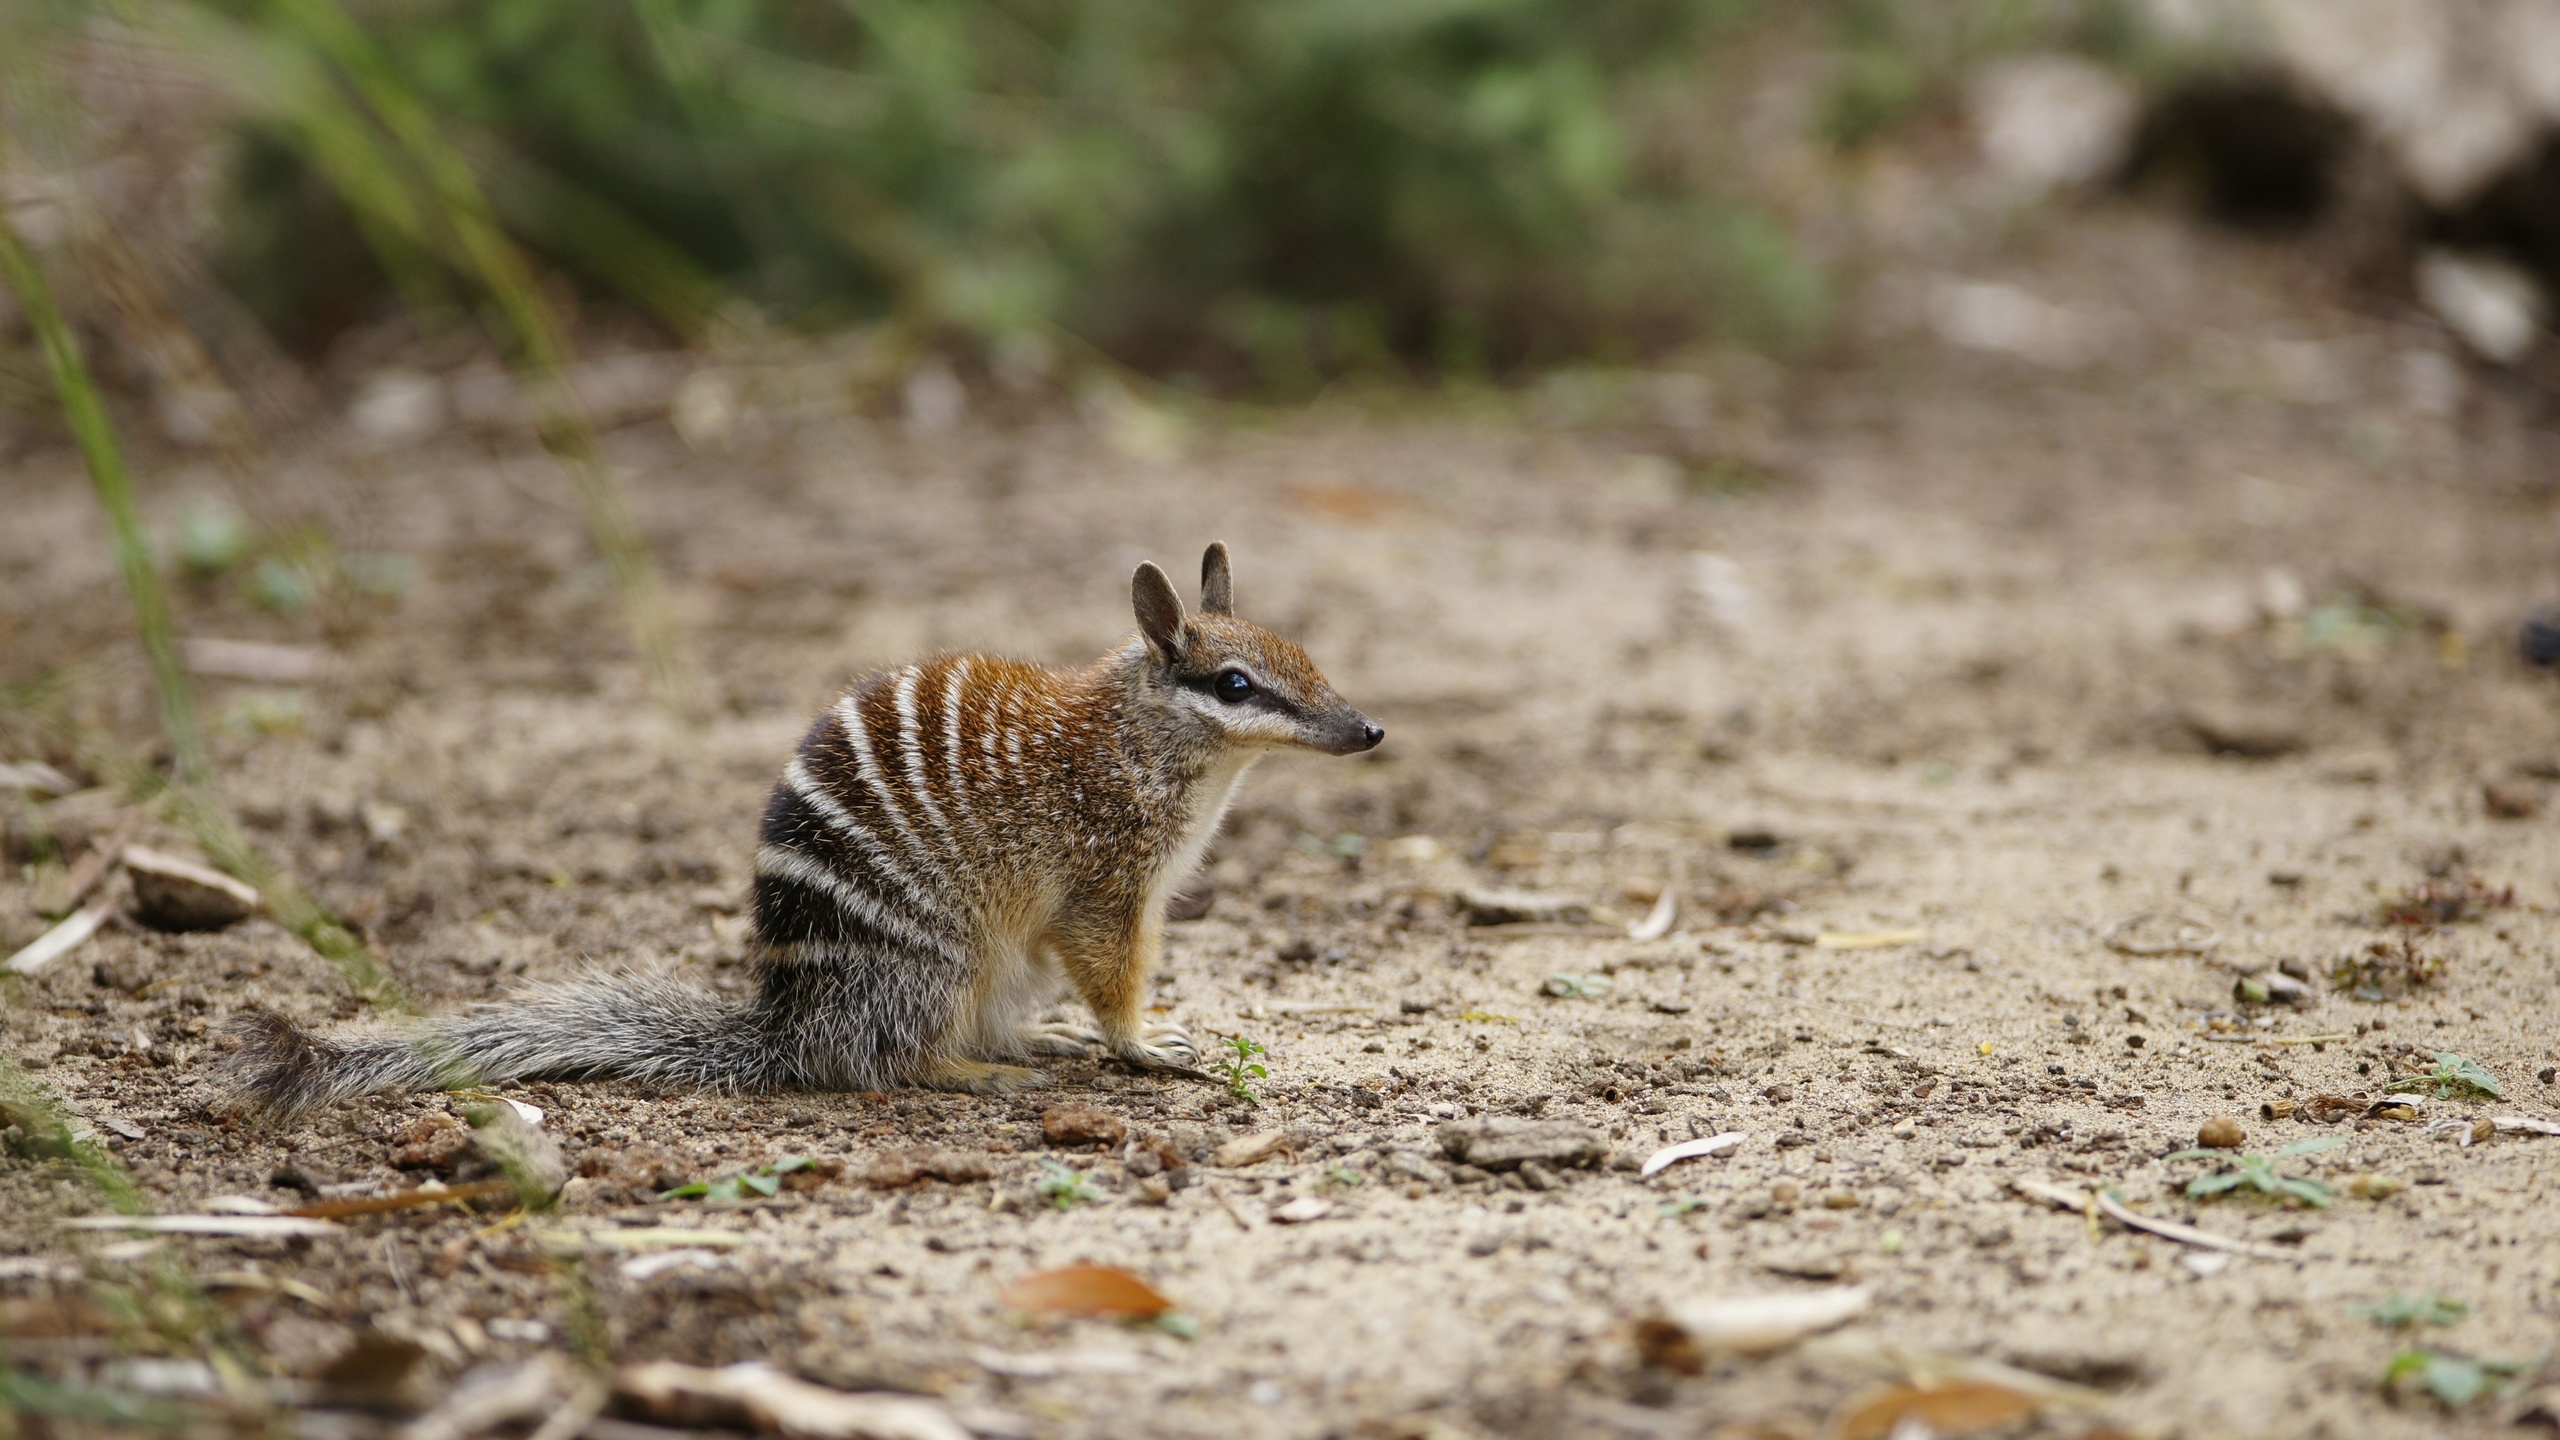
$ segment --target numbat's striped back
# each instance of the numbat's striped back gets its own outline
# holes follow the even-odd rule
[[[1104,1047],[1131,1065],[1187,1069],[1198,1054],[1178,1027],[1143,1022],[1144,982],[1159,953],[1165,900],[1196,867],[1243,772],[1260,753],[1285,747],[1345,754],[1376,746],[1384,732],[1342,701],[1297,646],[1234,616],[1226,550],[1214,544],[1204,558],[1201,613],[1188,614],[1160,569],[1142,565],[1132,586],[1140,632],[1085,669],[1069,672],[980,655],[933,659],[861,680],[812,724],[767,804],[753,872],[760,988],[742,1005],[658,979],[592,976],[395,1035],[323,1040],[274,1015],[248,1020],[232,1077],[250,1097],[287,1112],[373,1088],[533,1076],[626,1076],[719,1088],[870,1088],[905,1082],[993,1091],[1035,1081],[1036,1073],[1004,1061]],[[1064,985],[1092,1009],[1094,1025],[1032,1023]]]

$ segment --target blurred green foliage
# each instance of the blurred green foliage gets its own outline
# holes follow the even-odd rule
[[[1712,56],[1782,9],[1749,0],[918,0],[378,0],[357,13],[408,85],[451,127],[509,229],[594,286],[682,315],[653,285],[693,267],[764,314],[801,329],[887,318],[928,339],[963,337],[998,355],[1090,345],[1121,362],[1228,383],[1289,388],[1390,361],[1442,373],[1500,374],[1519,366],[1711,337],[1784,349],[1818,331],[1822,280],[1773,219],[1656,144],[1664,115],[1706,118],[1679,98],[1719,82]],[[309,140],[271,122],[238,149],[222,270],[281,334],[313,342],[360,315],[385,283],[333,187],[308,171]],[[652,268],[615,263],[642,238],[670,253]]]

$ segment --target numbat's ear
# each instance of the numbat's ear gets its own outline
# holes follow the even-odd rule
[[[1233,586],[1228,548],[1222,542],[1212,542],[1205,551],[1202,563],[1201,610],[1210,615],[1231,616],[1234,612]]]
[[[1178,660],[1183,650],[1182,635],[1186,620],[1184,607],[1167,575],[1151,561],[1138,566],[1133,578],[1132,589],[1135,615],[1142,633],[1151,646],[1168,662]]]

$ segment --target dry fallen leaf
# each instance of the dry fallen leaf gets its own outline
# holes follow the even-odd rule
[[[1286,1131],[1273,1129],[1234,1139],[1220,1146],[1210,1157],[1210,1163],[1221,1168],[1238,1168],[1249,1166],[1289,1148]]]
[[[1737,1297],[1712,1297],[1679,1302],[1667,1307],[1669,1316],[1702,1349],[1757,1353],[1775,1350],[1844,1322],[1867,1307],[1870,1295],[1864,1286],[1844,1286],[1809,1292]]]
[[[712,1370],[667,1360],[623,1367],[613,1386],[623,1401],[658,1423],[688,1427],[740,1425],[801,1440],[970,1440],[970,1434],[940,1402],[906,1394],[842,1392],[807,1382],[753,1361]]]
[[[1004,1306],[1022,1312],[1149,1320],[1172,1309],[1172,1302],[1136,1275],[1116,1266],[1079,1264],[1026,1276],[1007,1286],[998,1298]]]
[[[1870,932],[1819,933],[1814,941],[1816,948],[1836,950],[1896,947],[1918,943],[1925,938],[1926,932],[1917,928]]]
[[[269,1239],[336,1235],[348,1232],[326,1220],[286,1215],[197,1215],[180,1214],[139,1216],[107,1215],[73,1217],[59,1222],[62,1228],[89,1231],[127,1230],[151,1233]]]
[[[1284,1224],[1298,1224],[1321,1220],[1335,1208],[1331,1202],[1316,1196],[1309,1195],[1296,1198],[1285,1203],[1273,1210],[1270,1217],[1274,1222]]]
[[[1748,1138],[1744,1132],[1728,1132],[1713,1136],[1693,1139],[1658,1150],[1643,1163],[1639,1178],[1649,1178],[1678,1161],[1706,1156],[1738,1145]]]
[[[1676,919],[1677,911],[1676,893],[1667,885],[1655,900],[1648,914],[1643,920],[1631,923],[1628,928],[1628,939],[1638,942],[1652,941],[1668,934]]]
[[[1959,1382],[1923,1387],[1899,1387],[1860,1404],[1846,1414],[1834,1428],[1839,1440],[1885,1440],[1915,1420],[1932,1435],[1955,1436],[2013,1423],[2038,1413],[2047,1403],[2045,1399],[2007,1386],[1985,1382]]]

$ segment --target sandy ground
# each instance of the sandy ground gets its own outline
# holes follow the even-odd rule
[[[559,1348],[597,1321],[617,1358],[766,1359],[819,1380],[941,1393],[987,1426],[1043,1436],[1808,1435],[1887,1376],[1886,1347],[1995,1359],[2095,1389],[2028,1428],[2051,1434],[2422,1436],[2494,1424],[2378,1387],[2403,1343],[2550,1372],[2560,1279],[2559,1140],[2514,1134],[2458,1145],[2479,1115],[2552,1116],[2555,860],[2550,821],[2487,814],[2483,788],[2538,806],[2560,753],[2553,678],[2514,659],[2515,618],[2556,587],[2548,402],[2460,366],[2432,333],[2333,295],[2291,253],[2121,211],[2057,224],[1984,263],[2104,341],[2079,369],[1947,347],[1925,333],[1933,273],[1880,274],[1838,362],[1788,377],[1745,367],[1559,381],[1511,402],[1414,408],[1344,398],[1302,414],[1117,429],[1027,403],[928,438],[881,417],[774,413],[699,451],[653,421],[610,437],[703,655],[717,716],[688,730],[653,709],[557,483],[526,440],[459,435],[388,452],[323,434],[278,457],[268,501],[420,567],[408,597],[330,623],[254,610],[221,584],[184,597],[192,632],[330,644],[335,668],[281,725],[272,689],[213,683],[226,788],[259,839],[367,936],[424,1004],[448,1008],[584,964],[666,967],[715,988],[744,983],[742,902],[756,812],[807,716],[852,674],[944,647],[1080,663],[1123,633],[1129,568],[1233,544],[1243,612],[1297,638],[1390,739],[1370,757],[1274,760],[1254,774],[1212,865],[1209,914],[1174,927],[1156,1002],[1198,1033],[1259,1039],[1272,1074],[1251,1107],[1210,1086],[1059,1062],[1052,1091],[1004,1101],[924,1094],[704,1098],[611,1084],[519,1086],[580,1169],[557,1225],[704,1225],[745,1237],[714,1265],[587,1263],[584,1293],[486,1215],[417,1210],[314,1241],[172,1241],[276,1374],[312,1376],[369,1329],[423,1346],[429,1395],[476,1362]],[[361,1017],[345,983],[282,930],[255,919],[221,935],[161,936],[122,922],[39,978],[10,984],[7,1043],[108,1139],[163,1209],[404,1188],[400,1134],[444,1096],[356,1102],[286,1132],[227,1119],[210,1082],[225,1015],[257,1003],[315,1022]],[[11,734],[72,761],[73,722],[139,740],[149,724],[106,544],[68,455],[15,462],[0,543],[0,629],[15,697]],[[1872,1307],[1832,1337],[1767,1359],[1711,1358],[1696,1378],[1644,1361],[1631,1322],[1684,1298],[1868,1285]],[[1581,1123],[1623,1157],[1543,1188],[1414,1165],[1449,1119],[1509,1113]],[[2259,1152],[2331,1134],[2292,1174],[2389,1177],[2398,1193],[2315,1209],[2182,1194],[2207,1164],[2162,1159],[2227,1113]],[[1009,1316],[1001,1285],[1079,1259],[1129,1266],[1199,1319],[1198,1336]],[[2262,1105],[2374,1093],[2446,1050],[2502,1081],[2502,1102],[2427,1101],[2417,1119],[2267,1120]],[[2227,1262],[2020,1198],[2016,1179],[2114,1186],[2140,1210],[2276,1248]],[[1162,1206],[1120,1157],[1044,1147],[1042,1111],[1088,1101],[1195,1160]],[[747,1205],[649,1204],[657,1176],[712,1177],[791,1153],[846,1159],[855,1175]],[[51,1220],[95,1205],[54,1168],[11,1161],[0,1249],[61,1255]],[[988,1157],[993,1180],[880,1192],[857,1181],[870,1159],[921,1142]],[[2378,1002],[2333,988],[2334,964],[2405,938],[2440,977]],[[1499,885],[1569,898],[1571,924],[1478,926],[1453,895]],[[2389,896],[2476,883],[2495,904],[2436,928],[2385,924]],[[2406,1338],[2357,1313],[2394,1292],[2458,1298],[2469,1319]],[[1641,1182],[1623,1159],[1730,1129],[1741,1146]],[[2299,1006],[2236,1003],[2234,978],[2291,963],[2312,978]],[[0,943],[39,933],[33,869],[0,886]],[[1061,1212],[1032,1192],[1051,1158],[1088,1172],[1100,1198]],[[12,1341],[62,1374],[96,1373],[113,1341]],[[1244,1169],[1201,1159],[1222,1139],[1276,1128],[1291,1151]],[[164,461],[150,485],[161,520],[213,474]],[[1667,884],[1678,922],[1658,940],[1623,938]],[[1307,1224],[1269,1218],[1309,1194],[1333,1208]],[[91,1257],[93,1286],[147,1263]]]

